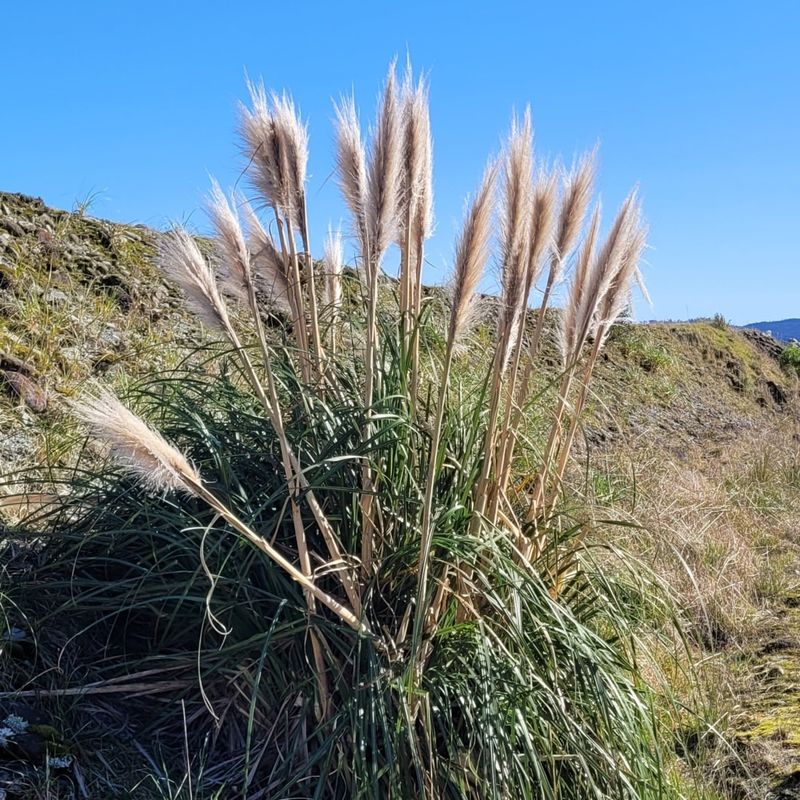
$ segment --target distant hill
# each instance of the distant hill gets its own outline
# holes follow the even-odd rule
[[[794,318],[777,321],[755,322],[747,325],[744,327],[757,329],[771,334],[774,338],[785,341],[789,341],[793,339],[800,340],[800,319]]]

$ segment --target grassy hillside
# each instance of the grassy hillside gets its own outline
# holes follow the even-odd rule
[[[0,460],[8,470],[40,461],[48,421],[55,417],[60,398],[68,397],[89,377],[107,375],[132,378],[160,371],[176,363],[202,340],[203,332],[181,306],[178,294],[161,277],[151,262],[157,231],[94,219],[82,212],[66,212],[47,208],[40,200],[0,192],[0,365],[6,385],[0,404],[0,426],[6,433],[0,443]],[[742,431],[787,410],[795,392],[795,381],[777,363],[783,346],[760,332],[718,327],[709,322],[618,325],[602,358],[600,382],[591,411],[598,428],[587,430],[588,439],[607,444],[624,436],[637,438],[642,436],[677,453],[694,443],[734,439]],[[44,413],[52,402],[54,414]]]
[[[713,730],[686,715],[679,736],[687,762],[698,762],[709,784],[696,796],[738,798],[791,797],[800,783],[800,699],[796,664],[800,648],[800,560],[796,540],[800,522],[800,434],[797,378],[780,367],[781,345],[764,334],[702,322],[615,326],[601,361],[577,447],[579,457],[570,473],[567,512],[590,522],[593,538],[629,548],[663,579],[686,613],[688,643],[700,676],[702,701]],[[20,471],[44,465],[69,465],[81,443],[64,405],[93,376],[120,385],[176,367],[206,336],[181,308],[176,294],[162,281],[151,263],[156,232],[49,209],[38,200],[0,193],[0,472],[9,475],[0,498],[9,526],[45,503],[53,488],[40,479],[41,495],[20,496]],[[159,773],[161,767],[137,738],[140,721],[124,699],[146,690],[132,685],[109,702],[101,695],[65,695],[21,702],[45,706],[60,743],[97,769],[89,779],[97,792],[116,790],[126,782],[114,770]],[[92,669],[76,660],[57,630],[34,631],[44,653],[63,654],[67,661],[37,666],[56,675],[52,688],[62,690],[92,682]],[[7,583],[32,569],[31,554],[6,530],[0,553]],[[124,757],[104,770],[85,748],[95,748],[109,762],[97,735],[116,726],[125,740]],[[553,330],[549,330],[544,370],[534,378],[545,393],[556,376]],[[27,619],[13,608],[8,614],[7,640],[14,630],[23,632],[15,647],[25,655]],[[526,475],[538,458],[535,445],[518,455],[517,474]],[[549,421],[530,412],[525,433],[533,443]],[[671,680],[679,695],[689,685],[677,666]],[[0,762],[0,788],[16,779]],[[465,380],[480,363],[459,363]],[[0,709],[13,711],[10,697],[0,694]],[[486,327],[475,336],[490,337]],[[134,755],[146,751],[134,767]]]

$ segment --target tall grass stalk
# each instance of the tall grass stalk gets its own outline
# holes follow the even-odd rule
[[[558,492],[572,440],[568,434],[568,444],[563,441],[562,420],[567,410],[576,368],[589,336],[595,337],[584,374],[580,396],[584,397],[599,353],[609,327],[625,308],[646,238],[635,190],[626,198],[602,247],[587,267],[579,267],[578,273],[581,283],[573,283],[565,314],[565,323],[562,329],[563,350],[566,367],[560,386],[553,420],[526,519],[537,529],[546,525],[548,508],[552,501],[548,497],[548,486],[551,480],[553,467],[559,462],[555,477],[554,496]],[[544,545],[538,529],[526,552],[528,558],[538,554]],[[559,453],[564,450],[564,467],[560,466]],[[572,419],[576,420],[580,410],[576,409]]]
[[[439,450],[453,358],[474,320],[475,293],[489,255],[496,165],[491,164],[486,171],[481,185],[468,211],[462,232],[456,249],[452,305],[435,417],[433,422],[422,509],[421,538],[415,606],[411,664],[416,671],[420,668],[418,658],[425,620],[432,612],[435,623],[438,603],[428,596],[428,574],[432,537],[433,497],[437,475],[439,475],[444,454]]]
[[[512,358],[507,396],[496,458],[498,477],[493,492],[490,518],[496,522],[500,502],[505,493],[510,474],[516,430],[520,421],[523,406],[527,398],[531,367],[538,352],[537,336],[539,319],[543,319],[545,299],[537,317],[537,330],[534,334],[522,381],[518,384],[520,364],[526,340],[522,334],[518,337]],[[531,291],[539,278],[543,259],[551,247],[552,230],[554,222],[554,212],[556,181],[556,174],[541,171],[533,187],[532,216],[526,280],[523,303],[527,307]]]
[[[521,333],[525,309],[532,205],[533,136],[530,109],[526,109],[521,125],[514,121],[507,146],[504,169],[502,235],[501,246],[501,274],[503,287],[496,345],[492,370],[486,431],[484,441],[484,453],[481,472],[475,488],[474,510],[470,530],[473,535],[477,533],[490,496],[490,484],[497,443],[498,414],[509,362]]]
[[[531,269],[534,285],[538,276],[536,249],[544,257],[551,248],[548,276],[536,317],[535,328],[529,343],[526,361],[515,399],[513,417],[506,425],[508,431],[501,460],[499,485],[501,494],[505,491],[510,473],[516,434],[522,419],[522,413],[530,391],[530,383],[540,350],[546,317],[553,290],[563,274],[564,267],[580,236],[587,210],[590,203],[596,167],[596,151],[584,156],[566,179],[563,197],[557,221],[552,214],[554,183],[543,182],[539,189],[536,202],[539,236],[532,240]]]

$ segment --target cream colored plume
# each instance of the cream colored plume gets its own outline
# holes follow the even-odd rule
[[[534,286],[540,276],[546,255],[552,249],[556,218],[555,212],[558,182],[556,171],[539,170],[534,183],[533,192],[529,258],[528,263],[528,287]]]
[[[596,149],[582,157],[565,178],[562,203],[555,235],[555,256],[553,260],[553,282],[559,281],[569,255],[577,244],[591,199],[596,171]]]
[[[308,133],[290,97],[273,93],[268,96],[263,84],[247,83],[252,107],[240,106],[240,129],[249,163],[248,171],[254,187],[269,205],[275,207],[294,224],[302,224],[304,217],[303,197],[308,155]]]
[[[301,120],[300,114],[291,97],[285,93],[280,95],[273,93],[272,98],[273,119],[276,132],[280,140],[285,160],[285,169],[289,182],[287,192],[291,197],[290,205],[292,222],[303,228],[305,224],[305,191],[309,146],[309,140],[307,124]]]
[[[403,148],[401,116],[396,87],[395,66],[393,62],[387,75],[375,128],[372,132],[370,155],[367,168],[367,193],[366,218],[371,261],[374,267],[395,237],[399,220],[399,194]]]
[[[429,110],[428,86],[422,78],[415,83],[409,62],[400,92],[400,108],[402,131],[402,147],[401,194],[403,206],[398,233],[398,243],[404,246],[406,234],[406,224],[411,224],[410,234],[412,242],[417,244],[431,235],[433,224],[432,147]]]
[[[451,315],[448,336],[448,341],[457,347],[475,320],[476,302],[476,290],[488,258],[491,239],[495,196],[494,191],[497,173],[497,164],[493,162],[486,169],[479,189],[470,205],[456,246],[454,275],[452,281],[452,292]]]
[[[565,364],[572,364],[577,357],[579,350],[584,341],[578,341],[579,333],[579,325],[578,316],[584,304],[588,281],[595,254],[595,249],[599,230],[601,215],[601,207],[598,202],[592,215],[587,234],[579,251],[575,270],[566,303],[561,317],[560,332],[560,339],[563,359]]]
[[[341,305],[342,297],[342,284],[343,250],[341,232],[329,230],[324,247],[325,278],[324,287],[324,303],[335,310]]]
[[[367,242],[366,236],[367,173],[365,148],[363,143],[358,115],[353,97],[344,99],[335,107],[336,121],[336,165],[340,187],[353,218],[355,232],[361,244],[362,253],[366,255]]]
[[[518,337],[525,304],[532,209],[533,136],[530,109],[527,108],[521,124],[513,119],[504,162],[504,181],[502,191],[502,232],[501,241],[502,277],[501,316],[499,326],[500,336],[503,343],[502,363],[506,365]]]
[[[637,242],[641,236],[641,217],[636,190],[633,190],[624,201],[604,242],[588,270],[585,287],[575,314],[575,346],[579,349],[599,323],[601,323],[617,304],[619,300],[621,270],[631,263],[631,258]],[[613,292],[613,296],[609,296],[609,292]]]
[[[242,206],[248,232],[248,247],[256,285],[266,296],[274,306],[287,313],[291,313],[290,296],[290,284],[285,259],[276,246],[272,237],[264,228],[249,203],[243,201]]]
[[[212,188],[208,203],[208,212],[216,234],[216,241],[220,262],[219,276],[222,287],[230,294],[240,301],[246,301],[251,278],[250,256],[237,212],[224,193],[216,180],[212,180]]]
[[[230,330],[230,322],[225,304],[219,292],[213,271],[193,239],[184,228],[179,227],[161,237],[158,244],[158,262],[165,275],[176,283],[182,291],[189,307],[208,328],[226,331]]]
[[[199,474],[180,451],[171,445],[155,430],[121,403],[109,389],[98,386],[73,405],[76,416],[89,427],[94,437],[108,446],[112,457],[151,489],[160,490],[166,489],[190,491],[186,480],[199,484],[201,479]]]
[[[609,282],[602,301],[598,306],[595,316],[593,333],[597,334],[598,328],[601,336],[606,336],[610,327],[630,305],[632,301],[632,285],[635,280],[643,287],[643,280],[639,271],[639,263],[646,243],[647,227],[642,218],[641,207],[638,200],[631,211],[625,236],[624,248],[617,262],[615,271]]]

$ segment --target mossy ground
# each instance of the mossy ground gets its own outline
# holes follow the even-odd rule
[[[745,749],[769,754],[769,769],[768,780],[772,791],[779,797],[800,797],[800,787],[794,795],[787,793],[800,777],[800,607],[800,593],[796,587],[776,596],[764,616],[759,634],[746,643],[744,651],[732,665],[731,673],[737,686],[740,705],[733,732],[734,737]]]

